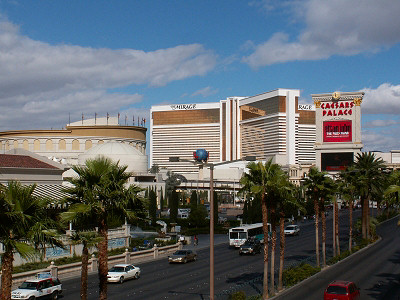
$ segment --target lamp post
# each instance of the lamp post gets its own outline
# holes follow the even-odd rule
[[[239,161],[255,161],[257,156],[246,156],[241,159],[216,163],[208,163],[207,161],[199,160],[194,160],[194,161],[186,159],[182,159],[179,157],[169,157],[169,162],[189,162],[199,166],[200,167],[205,166],[210,168],[210,300],[214,300],[214,240],[214,182],[214,167]],[[207,153],[207,160],[208,158],[208,151]]]

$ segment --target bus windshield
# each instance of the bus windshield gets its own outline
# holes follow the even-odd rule
[[[247,233],[245,232],[230,232],[230,234],[229,238],[232,239],[247,239]]]

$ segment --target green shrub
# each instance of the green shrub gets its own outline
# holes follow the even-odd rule
[[[314,267],[308,264],[302,263],[298,266],[292,267],[284,270],[283,275],[283,279],[285,283],[285,286],[291,286],[311,276],[320,271],[320,267]]]
[[[230,295],[229,298],[231,300],[246,300],[246,295],[244,291],[240,291],[236,292]]]
[[[13,270],[13,274],[18,273],[26,272],[36,270],[48,268],[50,265],[51,261],[43,261],[41,262],[34,262],[26,263],[22,265],[14,267]],[[63,265],[78,262],[82,261],[81,260],[81,256],[74,256],[72,257],[64,257],[57,259],[53,260],[56,266],[59,265]]]
[[[328,265],[332,265],[336,263],[341,260],[342,260],[350,255],[350,251],[346,250],[346,251],[341,252],[341,254],[332,258],[328,261]]]

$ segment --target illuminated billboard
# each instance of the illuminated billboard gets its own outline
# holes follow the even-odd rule
[[[354,160],[354,156],[353,152],[341,152],[339,153],[321,153],[321,170],[324,171],[339,171],[346,170],[348,166],[352,164]]]
[[[324,121],[323,124],[323,141],[326,142],[352,142],[352,121],[350,120],[343,120],[339,121]]]

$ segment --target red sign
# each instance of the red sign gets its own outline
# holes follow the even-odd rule
[[[347,120],[343,121],[327,121],[323,122],[323,138],[324,142],[352,142],[352,121],[350,120]]]

